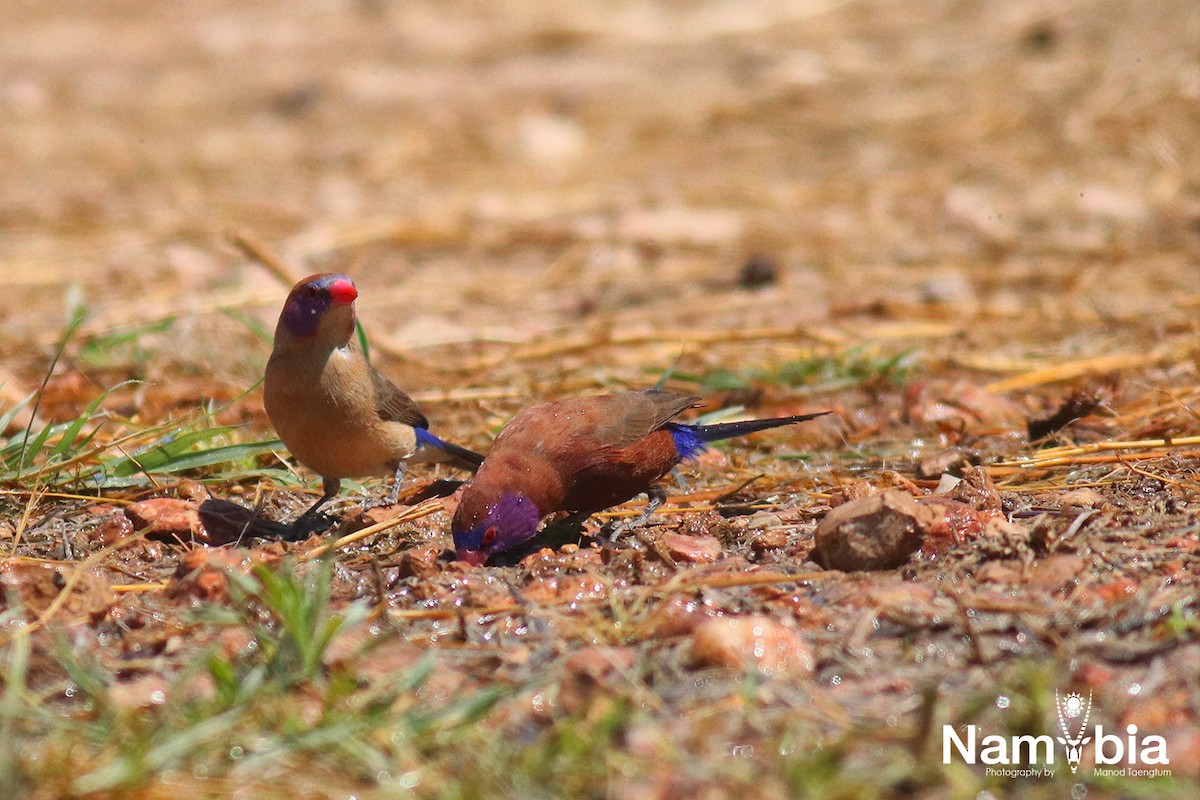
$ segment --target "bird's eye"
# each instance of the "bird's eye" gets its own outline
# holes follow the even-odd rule
[[[482,536],[482,545],[486,547],[492,545],[495,541],[497,537],[497,529],[494,527],[489,527]]]

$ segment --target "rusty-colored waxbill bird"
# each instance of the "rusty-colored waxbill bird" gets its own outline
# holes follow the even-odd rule
[[[681,461],[697,457],[711,442],[811,419],[830,412],[706,425],[690,425],[671,421],[700,398],[673,392],[646,390],[544,403],[524,409],[499,432],[482,466],[464,491],[451,525],[459,559],[480,565],[493,553],[508,550],[535,536],[542,517],[560,511],[589,514],[614,506],[643,493],[651,499],[641,518],[646,519],[666,498],[658,481]]]

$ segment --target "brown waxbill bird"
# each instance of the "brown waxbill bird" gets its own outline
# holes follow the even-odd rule
[[[450,526],[459,560],[481,565],[491,554],[514,548],[536,535],[542,517],[561,511],[583,514],[595,513],[645,493],[651,500],[640,518],[643,522],[666,498],[658,481],[681,461],[697,457],[712,442],[811,419],[830,412],[705,425],[692,425],[671,421],[700,398],[656,389],[547,402],[524,409],[499,432],[478,472],[465,489]]]
[[[370,364],[355,339],[355,301],[358,291],[349,277],[339,274],[318,274],[303,279],[291,289],[278,320],[272,352],[265,369],[264,405],[274,428],[295,459],[323,478],[323,496],[294,523],[299,527],[339,491],[341,478],[393,474],[393,483],[387,502],[396,503],[406,463],[438,462],[474,472],[484,459],[480,454],[443,441],[429,432],[428,421],[415,402]]]

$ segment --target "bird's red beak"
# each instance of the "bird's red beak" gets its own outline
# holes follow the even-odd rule
[[[351,281],[347,280],[337,280],[330,284],[328,291],[331,298],[335,306],[346,305],[353,303],[358,295],[357,289]]]
[[[456,548],[456,559],[465,563],[475,566],[483,566],[487,559],[488,555],[485,551],[477,550],[470,550],[462,548]]]

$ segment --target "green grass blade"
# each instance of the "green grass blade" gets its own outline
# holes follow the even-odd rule
[[[183,433],[166,442],[158,443],[108,465],[107,473],[118,478],[144,473],[174,473],[257,455],[278,446],[277,440],[272,440],[221,446],[205,449],[194,449],[199,445],[238,430],[237,426],[219,426]]]
[[[17,402],[12,408],[0,415],[0,431],[7,429],[17,415],[33,401],[35,394],[31,394]]]
[[[85,317],[82,309],[76,309],[68,326],[59,343],[54,356],[39,388],[30,419],[25,432],[25,441],[27,442],[39,409],[47,385],[54,370],[64,351],[67,344],[81,325]],[[26,463],[27,449],[23,448],[18,461],[18,481]]]
[[[113,391],[136,382],[132,381],[124,381],[105,390],[90,403],[85,408],[63,431],[58,442],[51,450],[47,456],[48,460],[74,452],[87,444],[92,437],[88,436],[76,448],[75,443],[85,425],[94,420],[100,406],[109,396]]]

